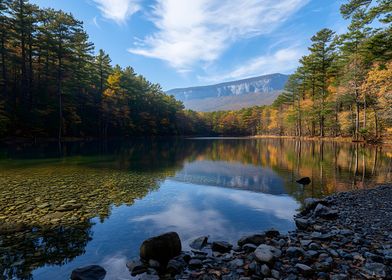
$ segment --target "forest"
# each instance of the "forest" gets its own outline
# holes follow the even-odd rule
[[[370,140],[375,141],[392,136],[392,1],[351,0],[341,6],[341,14],[344,19],[351,20],[347,33],[339,35],[327,28],[321,30],[311,38],[311,45],[308,49],[309,54],[301,58],[297,70],[290,77],[284,92],[275,101],[272,106],[253,107],[236,111],[206,113],[202,115],[213,130],[220,134],[231,135],[235,134],[252,135],[273,135],[333,137],[351,137],[355,140]]]
[[[183,109],[183,105],[172,97],[165,94],[159,85],[151,83],[141,75],[137,75],[131,67],[122,68],[118,66],[112,66],[110,57],[101,49],[94,55],[94,46],[89,40],[82,23],[69,14],[51,9],[41,9],[25,0],[1,0],[0,5],[1,72],[0,77],[0,137],[49,137],[53,138],[74,137],[109,137],[152,134],[179,134],[175,123]]]
[[[392,3],[387,0],[351,0],[341,6],[341,15],[351,22],[346,33],[339,35],[326,27],[312,37],[308,55],[301,58],[297,70],[290,77],[285,90],[272,105],[247,108],[237,111],[228,111],[205,113],[185,110],[183,104],[172,96],[166,95],[160,85],[152,83],[129,67],[113,66],[109,55],[102,50],[96,52],[81,22],[68,13],[51,9],[42,9],[26,0],[1,0],[0,5],[0,40],[1,46],[0,73],[0,137],[58,138],[71,137],[122,137],[138,135],[275,135],[333,137],[351,137],[355,140],[376,140],[392,136]]]

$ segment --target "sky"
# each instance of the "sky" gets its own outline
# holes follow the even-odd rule
[[[291,74],[298,65],[298,59],[307,53],[307,48],[311,43],[310,39],[318,30],[328,27],[340,34],[346,30],[347,22],[338,14],[342,0],[30,0],[41,7],[48,7],[72,13],[76,18],[84,22],[84,27],[97,50],[102,49],[110,55],[113,64],[118,64],[123,67],[130,66],[152,82],[161,84],[164,90],[181,87],[205,85],[274,73]]]

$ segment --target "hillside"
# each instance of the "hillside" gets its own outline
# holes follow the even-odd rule
[[[239,109],[256,105],[270,105],[276,97],[281,93],[288,78],[288,75],[278,74],[271,74],[262,76],[212,85],[196,87],[182,88],[170,90],[167,93],[184,102],[186,108],[198,111],[204,111],[229,110]]]

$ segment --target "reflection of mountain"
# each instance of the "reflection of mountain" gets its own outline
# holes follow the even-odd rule
[[[281,194],[285,193],[283,180],[280,176],[276,174],[270,169],[247,164],[242,164],[238,162],[200,160],[185,164],[183,169],[175,174],[174,180],[197,184],[208,185],[231,188],[239,189],[272,194]]]

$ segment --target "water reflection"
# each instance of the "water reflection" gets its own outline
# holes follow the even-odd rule
[[[271,227],[285,231],[293,227],[292,217],[302,200],[310,196],[323,196],[338,191],[369,187],[373,185],[392,181],[392,148],[380,146],[366,146],[359,144],[268,139],[197,139],[185,140],[173,138],[169,139],[143,139],[125,142],[89,143],[66,143],[60,148],[55,144],[29,145],[24,143],[0,148],[0,274],[6,279],[65,279],[74,267],[94,263],[102,264],[108,271],[107,279],[127,279],[125,260],[137,254],[140,243],[149,236],[169,230],[177,230],[183,240],[187,241],[199,235],[208,234],[215,238],[233,241],[243,234]],[[312,178],[312,183],[304,188],[296,184],[294,180],[305,176]]]

